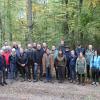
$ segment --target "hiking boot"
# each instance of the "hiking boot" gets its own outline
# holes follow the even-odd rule
[[[3,84],[8,85],[7,82],[3,82]]]
[[[2,83],[0,83],[1,86],[4,86],[4,84]]]
[[[95,81],[94,83],[93,81],[91,85],[95,85]]]

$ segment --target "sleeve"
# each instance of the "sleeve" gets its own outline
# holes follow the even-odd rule
[[[78,63],[78,59],[77,57],[76,64],[76,71],[77,73]]]
[[[42,60],[43,69],[43,73],[46,73],[46,66],[45,62],[46,58],[45,59],[45,55],[44,53]]]
[[[25,55],[26,57],[25,61],[25,65],[29,64],[28,63],[28,59],[27,55]]]
[[[21,65],[20,60],[19,62],[19,57],[17,55],[16,60],[17,64],[20,65]]]
[[[86,65],[87,67],[86,59],[84,58],[85,70],[86,72]]]
[[[90,67],[91,69],[93,65],[92,61],[93,63],[93,56],[90,61]]]
[[[100,70],[100,56],[99,56],[97,64],[97,65]]]

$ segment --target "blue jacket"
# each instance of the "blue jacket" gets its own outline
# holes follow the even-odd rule
[[[99,57],[97,56],[93,56],[90,61],[90,68],[99,68]]]
[[[71,54],[70,58],[70,62],[69,65],[71,66],[75,66],[76,65],[76,61],[77,57],[75,55],[74,58]]]
[[[79,57],[80,52],[82,52],[85,56],[85,49],[83,48],[76,48],[75,52],[77,57],[78,55]]]
[[[17,63],[17,56],[16,55],[14,56],[11,55],[9,58],[10,64],[12,64],[16,65]]]
[[[98,66],[100,70],[100,56],[98,56]]]
[[[65,55],[67,60],[67,65],[69,65],[70,59],[71,54],[70,51],[65,51]]]

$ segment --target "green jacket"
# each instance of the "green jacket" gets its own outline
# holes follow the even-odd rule
[[[78,58],[77,57],[76,66],[76,72],[78,72],[80,74],[85,74],[86,70],[86,59],[84,57],[82,60]]]

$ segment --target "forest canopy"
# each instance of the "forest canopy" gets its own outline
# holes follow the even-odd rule
[[[91,43],[96,45],[94,46],[100,46],[100,0],[0,0],[0,45],[2,45],[4,41],[10,41],[8,42],[17,41],[23,43],[23,45],[25,45],[29,42],[47,42],[50,47],[53,44],[58,45],[58,44],[61,39],[65,39],[66,45],[74,46],[73,47],[79,43],[80,43],[85,46],[85,45]]]

